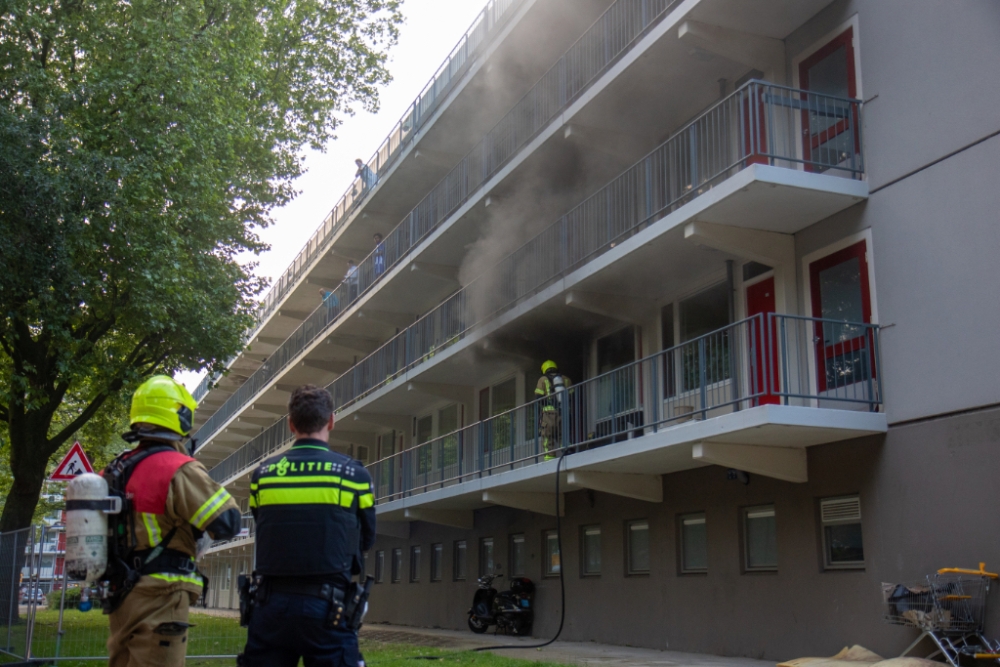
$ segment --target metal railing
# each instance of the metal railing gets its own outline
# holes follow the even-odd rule
[[[541,233],[411,325],[329,385],[337,409],[342,409],[396,379],[400,374],[428,360],[571,271],[587,263],[748,166],[761,163],[813,171],[832,171],[858,176],[863,165],[859,133],[849,159],[834,163],[820,160],[830,154],[814,152],[805,161],[801,127],[804,106],[851,119],[853,137],[862,102],[827,96],[751,81],[691,121],[645,157],[560,218]],[[251,378],[244,386],[262,388],[265,382]],[[257,452],[262,449],[253,439],[243,447]],[[321,329],[307,321],[301,328],[321,333]],[[229,458],[240,456],[252,462],[260,459],[237,452]],[[252,397],[249,388],[241,406]]]
[[[283,274],[277,279],[260,303],[255,330],[265,321],[267,317],[303,276],[305,270],[328,245],[335,232],[340,229],[358,205],[388,171],[406,146],[410,144],[416,133],[431,117],[474,59],[488,43],[522,0],[490,0],[420,93],[365,165],[314,234],[310,238]],[[219,377],[206,376],[192,394],[199,402]],[[247,339],[254,337],[252,331]]]
[[[210,475],[215,481],[222,483],[238,473],[247,469],[291,441],[293,437],[288,427],[287,418],[283,418],[266,428],[258,435],[224,459],[210,470]]]
[[[209,551],[213,553],[222,547],[226,547],[234,545],[255,537],[255,520],[251,513],[246,513],[241,516],[241,529],[239,533],[230,539],[214,541]]]
[[[678,0],[617,0],[480,142],[416,206],[357,267],[355,272],[331,291],[303,323],[233,395],[200,428],[198,437],[203,442],[275,377],[279,372],[353,303],[407,256],[414,247],[423,240],[474,194],[544,127],[564,109],[646,30],[663,18]]]
[[[840,322],[788,315],[760,314],[683,343],[571,387],[553,397],[540,398],[519,407],[416,446],[370,465],[377,501],[385,502],[508,469],[536,464],[562,450],[569,453],[611,445],[694,419],[703,420],[768,403],[878,410],[881,402],[877,325]],[[812,352],[810,333],[831,334],[825,343],[831,351]]]

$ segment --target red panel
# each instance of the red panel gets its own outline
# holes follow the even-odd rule
[[[779,397],[774,393],[779,387],[777,339],[772,335],[769,347],[765,335],[767,314],[775,312],[775,282],[773,276],[747,287],[746,291],[747,305],[747,317],[763,314],[764,319],[752,323],[749,344],[754,350],[755,371],[751,380],[752,391],[761,395],[756,404],[776,404],[780,402]],[[764,350],[770,347],[770,361],[766,363],[764,357]]]
[[[166,513],[166,501],[170,483],[177,469],[195,459],[175,451],[155,453],[139,463],[132,475],[125,491],[133,499],[134,511],[139,512],[162,514]]]
[[[853,44],[853,26],[849,28],[804,60],[799,63],[799,85],[802,90],[810,91],[809,72],[811,68],[844,45],[848,84],[848,98],[857,98],[855,55]],[[817,134],[810,133],[808,109],[801,112],[804,139],[803,146],[803,157],[807,163],[811,159],[812,151],[847,130],[849,126],[847,121],[843,120]],[[857,150],[860,138],[858,131],[859,119],[855,111],[853,120],[855,150]],[[809,171],[815,168],[807,164],[806,167]],[[809,95],[804,94],[802,99],[807,100]]]

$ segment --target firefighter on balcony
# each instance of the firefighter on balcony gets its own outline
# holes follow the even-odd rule
[[[565,407],[563,403],[566,398],[564,392],[571,384],[570,379],[559,372],[556,363],[551,360],[547,360],[541,366],[542,376],[538,381],[535,391],[536,398],[541,398],[541,420],[540,432],[546,460],[555,458],[555,451],[560,448],[562,441],[562,412]]]
[[[240,577],[242,622],[248,625],[247,645],[237,664],[246,667],[294,667],[304,657],[304,664],[319,667],[358,667],[360,659],[357,634],[366,609],[372,578],[367,576],[362,584],[351,581],[354,574],[363,574],[363,555],[374,543],[376,522],[371,477],[360,462],[330,450],[327,442],[334,425],[333,400],[327,390],[306,384],[294,390],[288,405],[288,424],[296,440],[288,451],[265,460],[250,477],[250,508],[256,520],[256,569],[251,580]]]
[[[164,374],[147,379],[133,395],[130,412],[131,430],[122,437],[138,445],[115,459],[102,473],[112,491],[122,493],[126,499],[124,511],[110,524],[111,532],[107,595],[103,602],[106,614],[110,612],[109,667],[184,666],[187,645],[188,607],[196,602],[206,583],[194,564],[198,542],[205,534],[210,539],[229,539],[240,530],[240,511],[228,492],[210,478],[202,464],[191,457],[185,442],[192,428],[196,402],[184,387]]]

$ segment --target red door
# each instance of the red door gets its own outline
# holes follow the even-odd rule
[[[866,248],[866,241],[861,241],[811,263],[809,269],[813,317],[823,320],[815,323],[814,337],[816,354],[818,387],[820,392],[835,391],[874,376],[874,334],[857,325],[871,323],[871,301]]]
[[[781,401],[775,392],[780,389],[778,371],[777,341],[774,336],[767,337],[767,315],[775,312],[775,283],[773,276],[749,286],[746,291],[747,317],[762,316],[750,324],[749,343],[753,365],[750,381],[751,391],[759,397],[755,400],[756,405],[777,404]],[[765,359],[765,350],[767,350],[769,359]]]
[[[852,159],[857,152],[860,136],[856,109],[843,100],[857,98],[857,88],[852,27],[848,29],[799,63],[799,84],[801,89],[810,92],[803,94],[802,124],[803,128],[803,156],[807,169],[811,171],[822,171]]]

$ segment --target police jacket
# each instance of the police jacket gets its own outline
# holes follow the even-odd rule
[[[370,474],[358,461],[332,451],[320,440],[300,439],[285,453],[266,459],[251,476],[250,507],[256,521],[256,570],[264,576],[340,580],[360,571],[361,553],[370,549],[374,543],[376,520]]]
[[[184,453],[179,442],[168,446],[158,441],[143,441],[134,449],[119,458],[125,462],[148,447],[159,447],[165,449],[142,459],[132,471],[125,489],[132,510],[131,529],[128,533],[128,548],[131,553],[145,553],[160,545],[178,555],[193,558],[196,553],[196,541],[206,531],[215,539],[232,538],[240,529],[240,511],[230,494],[210,477],[202,464]],[[203,581],[198,573],[181,571],[168,566],[147,575],[165,583],[178,584],[192,592],[201,592]]]

